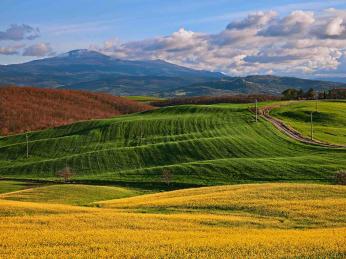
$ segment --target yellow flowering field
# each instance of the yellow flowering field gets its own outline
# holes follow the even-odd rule
[[[0,258],[36,257],[79,258],[160,258],[164,257],[179,258],[290,258],[294,257],[317,258],[342,258],[346,256],[346,187],[310,184],[253,184],[199,188],[160,193],[95,203],[95,207],[85,207],[69,205],[0,200]]]

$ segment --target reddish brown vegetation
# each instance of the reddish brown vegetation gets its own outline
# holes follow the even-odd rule
[[[205,104],[228,103],[246,103],[255,102],[255,100],[259,101],[265,101],[280,100],[281,98],[282,97],[267,95],[226,95],[224,96],[211,96],[189,97],[185,97],[168,99],[163,101],[151,102],[152,105],[160,107],[167,106],[175,105],[192,104]]]
[[[340,170],[342,171],[338,171],[335,176],[336,179],[336,183],[340,185],[346,185],[346,170]]]
[[[42,89],[30,87],[0,87],[0,135],[4,135],[59,126],[75,122],[80,120],[84,120],[111,117],[117,115],[143,111],[152,109],[151,106],[124,98],[101,93],[92,93],[81,91],[46,89]]]
[[[63,179],[64,182],[68,182],[70,179],[74,174],[71,168],[67,166],[61,170],[58,173],[57,171],[57,176]]]

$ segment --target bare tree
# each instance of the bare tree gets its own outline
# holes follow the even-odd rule
[[[342,185],[346,185],[346,170],[341,170],[337,172],[335,176],[336,184]]]
[[[67,166],[65,167],[61,170],[57,172],[57,176],[63,178],[64,182],[68,182],[74,174],[71,168]]]
[[[171,170],[167,169],[164,169],[162,172],[162,181],[168,185],[169,186],[172,180],[172,178],[173,174],[172,174]]]

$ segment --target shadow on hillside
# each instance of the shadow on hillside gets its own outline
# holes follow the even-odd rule
[[[177,183],[172,182],[168,186],[166,183],[156,182],[140,182],[118,181],[94,180],[72,180],[68,182],[64,182],[59,180],[45,180],[23,179],[11,179],[7,178],[5,179],[0,179],[0,181],[5,180],[17,181],[24,182],[32,184],[83,184],[88,185],[109,186],[113,186],[130,188],[154,191],[157,192],[162,191],[179,190],[177,189],[193,188],[205,186],[197,184]]]

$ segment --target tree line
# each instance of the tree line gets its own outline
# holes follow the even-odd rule
[[[290,88],[282,92],[283,99],[288,100],[296,100],[305,99],[309,100],[318,99],[346,99],[346,89],[331,89],[326,91],[320,92],[315,91],[313,88],[308,89],[305,93],[302,89],[298,89]]]
[[[228,103],[249,103],[254,102],[257,100],[258,102],[267,101],[281,100],[280,96],[267,95],[261,94],[255,94],[251,95],[234,95],[212,96],[208,96],[186,97],[182,97],[172,98],[160,101],[156,101],[149,103],[152,105],[158,107],[189,104],[205,104]]]

